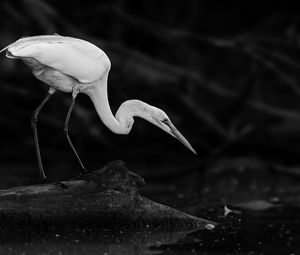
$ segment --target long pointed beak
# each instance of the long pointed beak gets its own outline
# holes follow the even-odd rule
[[[196,151],[195,150],[188,141],[177,129],[171,122],[172,121],[169,121],[164,123],[167,124],[170,129],[170,134],[177,139],[185,146],[195,154],[197,155]]]

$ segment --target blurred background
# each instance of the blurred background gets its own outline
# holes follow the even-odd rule
[[[111,60],[112,66],[109,77],[109,96],[111,107],[114,113],[123,101],[130,99],[139,99],[156,106],[167,112],[173,122],[197,150],[198,156],[194,155],[172,137],[143,120],[136,118],[132,132],[126,136],[115,135],[102,124],[89,98],[84,95],[79,95],[70,123],[70,135],[83,161],[90,170],[97,169],[110,160],[123,159],[129,167],[149,180],[166,181],[174,177],[196,172],[201,174],[226,168],[237,169],[256,167],[300,177],[300,86],[299,81],[300,57],[299,16],[295,6],[279,5],[266,3],[257,5],[251,1],[242,1],[221,2],[204,0],[176,1],[137,1],[131,0],[99,1],[1,0],[0,47],[4,47],[23,36],[27,36],[57,33],[61,35],[81,38],[90,41],[104,50]],[[38,169],[30,121],[33,112],[47,94],[48,86],[35,79],[30,70],[22,61],[7,59],[3,54],[0,59],[0,142],[0,188],[38,181]],[[41,150],[46,174],[57,179],[70,177],[77,173],[80,169],[63,133],[63,124],[72,95],[59,92],[52,97],[40,114],[38,125]]]

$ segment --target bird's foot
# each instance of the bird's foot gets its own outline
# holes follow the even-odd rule
[[[68,189],[68,186],[62,182],[55,180],[53,180],[51,181],[46,178],[45,179],[41,179],[41,182],[44,184],[52,184],[57,186],[62,189]]]
[[[83,168],[82,168],[78,175],[79,175],[79,177],[83,176],[89,173],[91,171],[88,171],[85,167]]]
[[[82,175],[84,175],[90,172],[91,171],[89,171],[84,167],[83,166],[79,174]]]
[[[83,177],[87,174],[89,173],[86,171],[82,171],[78,174],[74,176],[76,177],[73,178],[78,179],[82,179],[82,177]]]
[[[74,179],[78,179],[77,180],[83,179],[83,177],[89,173],[91,172],[85,169],[87,168],[82,168],[80,172],[72,178]]]

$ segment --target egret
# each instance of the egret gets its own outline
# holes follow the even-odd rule
[[[128,100],[122,103],[114,116],[110,108],[107,91],[107,82],[111,64],[109,59],[105,52],[92,43],[84,40],[71,37],[66,37],[55,34],[53,35],[46,35],[27,37],[22,38],[4,48],[0,52],[6,51],[6,56],[10,58],[23,60],[32,70],[33,75],[38,79],[50,86],[48,93],[44,99],[34,112],[31,121],[39,169],[39,174],[42,179],[46,179],[43,167],[38,139],[37,126],[38,114],[53,94],[58,90],[72,94],[72,101],[68,110],[64,124],[64,130],[67,140],[79,163],[83,172],[87,171],[80,158],[68,134],[68,125],[72,110],[78,93],[84,93],[91,99],[100,118],[105,125],[113,132],[117,134],[127,134],[131,131],[134,121],[134,117],[140,117],[157,126],[177,139],[195,154],[196,152],[184,136],[175,127],[166,113],[162,110],[139,100]]]

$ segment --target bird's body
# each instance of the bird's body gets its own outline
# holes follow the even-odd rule
[[[110,69],[110,61],[106,54],[99,48],[93,44],[86,41],[75,38],[53,35],[49,35],[45,36],[38,36],[22,38],[7,47],[7,57],[12,58],[19,58],[24,60],[24,62],[30,66],[36,78],[44,82],[55,89],[71,93],[77,84],[87,84],[84,88],[88,87],[88,84],[95,82],[102,76],[104,72]]]
[[[167,132],[179,140],[186,146],[195,153],[194,150],[188,142],[180,133],[171,122],[166,114],[160,109],[145,103],[139,100],[129,100],[124,102],[119,108],[115,116],[112,113],[109,104],[107,92],[107,84],[108,76],[111,65],[110,61],[106,54],[100,48],[89,42],[75,38],[56,35],[46,35],[21,38],[0,51],[0,53],[6,49],[6,56],[10,58],[21,59],[31,68],[35,77],[40,80],[49,85],[50,89],[47,96],[35,112],[32,123],[39,162],[40,173],[42,177],[45,177],[41,161],[38,142],[36,124],[38,113],[54,92],[58,90],[72,94],[73,100],[66,118],[65,129],[68,140],[82,167],[84,167],[68,135],[68,124],[70,116],[77,94],[81,92],[89,96],[93,103],[99,116],[105,125],[113,132],[119,134],[128,134],[130,131],[134,122],[133,116],[137,116],[143,118]]]
[[[102,75],[104,71],[110,68],[110,61],[106,54],[99,48],[93,44],[80,39],[55,35],[48,36],[38,36],[22,38],[9,46],[7,50],[7,57],[20,58],[25,60],[28,58],[33,59],[36,61],[30,66],[38,70],[44,66],[50,68],[75,79],[82,83],[90,83],[99,79]]]

